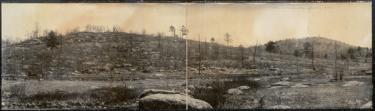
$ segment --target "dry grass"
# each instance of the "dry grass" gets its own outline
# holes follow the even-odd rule
[[[228,89],[233,88],[234,88],[245,85],[250,87],[251,89],[255,90],[260,87],[260,84],[254,81],[249,80],[241,78],[236,78],[231,81],[225,81],[217,80],[210,83],[205,86],[207,87],[198,87],[193,90],[192,96],[198,99],[199,99],[203,100],[207,102],[215,108],[218,109],[222,108],[226,100],[225,94],[226,94]]]
[[[141,90],[140,89],[132,88],[127,87],[126,85],[111,87],[106,86],[87,90],[70,92],[62,90],[46,91],[41,90],[35,93],[29,94],[25,94],[27,93],[26,89],[27,85],[23,83],[21,84],[17,84],[10,86],[8,90],[1,93],[11,91],[11,93],[7,100],[17,100],[15,101],[2,101],[7,103],[5,105],[1,105],[5,108],[16,109],[25,108],[30,109],[34,108],[38,109],[53,108],[91,108],[98,107],[96,108],[113,107],[127,107],[123,104],[133,103]],[[6,95],[1,95],[4,97]]]

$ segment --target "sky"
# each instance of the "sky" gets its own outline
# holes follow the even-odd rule
[[[358,46],[371,47],[372,40],[371,25],[371,2],[363,2],[361,3],[241,3],[208,3],[204,4],[198,3],[165,3],[161,4],[155,3],[144,3],[120,4],[102,3],[98,4],[90,3],[73,3],[55,4],[51,3],[35,4],[28,4],[6,3],[2,4],[2,38],[10,40],[17,41],[26,39],[28,34],[39,24],[40,30],[49,29],[56,30],[63,33],[74,28],[79,27],[82,31],[87,24],[98,25],[106,27],[119,26],[124,31],[140,32],[145,29],[147,34],[155,34],[160,32],[170,36],[169,26],[173,25],[179,30],[182,25],[186,25],[189,30],[188,38],[191,39],[204,41],[214,37],[217,43],[225,43],[224,38],[225,33],[230,34],[232,39],[230,45],[235,46],[242,45],[246,46],[265,43],[271,40],[279,40],[289,38],[302,38],[314,36],[319,36],[341,41],[353,45]]]

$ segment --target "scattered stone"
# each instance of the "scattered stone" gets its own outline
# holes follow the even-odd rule
[[[269,68],[270,71],[279,71],[281,69],[277,68]]]
[[[268,88],[272,89],[284,87],[282,86],[271,86]]]
[[[30,65],[23,65],[23,69],[29,69],[30,67]]]
[[[185,109],[187,103],[189,109],[212,109],[212,106],[208,103],[204,101],[190,97],[191,96],[180,94],[152,94],[141,98],[139,101],[139,108],[142,109]]]
[[[368,75],[372,75],[372,70],[367,70],[365,73]]]
[[[350,86],[360,86],[364,84],[363,82],[353,81],[349,81],[347,82],[343,85],[341,85],[345,87]]]
[[[149,95],[156,94],[183,94],[178,92],[165,90],[155,89],[147,89],[145,90],[140,94],[139,98],[142,98]]]
[[[255,78],[254,81],[258,81],[262,79],[259,78]]]
[[[282,77],[281,81],[288,81],[290,79],[287,77],[283,78]]]
[[[154,75],[158,77],[163,77],[164,75],[165,74],[157,73]]]
[[[195,86],[193,85],[188,85],[188,89],[195,89]]]
[[[372,101],[369,102],[361,106],[360,108],[371,109],[372,109]]]
[[[285,105],[274,105],[276,106],[271,106],[266,109],[290,109],[290,107]]]
[[[96,89],[100,87],[97,86],[90,86],[90,89]]]
[[[242,90],[246,90],[251,88],[248,86],[241,86],[239,87],[238,88],[238,89]]]
[[[102,68],[106,71],[108,71],[112,70],[112,65],[108,63]]]
[[[234,95],[238,95],[243,93],[240,89],[234,88],[230,89],[228,89],[227,93],[230,94]]]
[[[273,83],[272,86],[290,86],[290,82],[286,81],[278,81],[280,82]]]
[[[293,86],[290,87],[294,87],[301,88],[308,87],[310,86],[300,83],[297,84]]]

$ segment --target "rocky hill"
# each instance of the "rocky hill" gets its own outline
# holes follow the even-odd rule
[[[146,35],[118,32],[102,32],[98,33],[92,32],[80,32],[66,35],[59,39],[60,44],[57,48],[49,49],[43,41],[43,37],[30,39],[21,42],[2,47],[3,56],[2,54],[2,74],[15,75],[39,78],[37,77],[60,78],[64,77],[68,74],[84,74],[88,75],[93,74],[106,75],[111,74],[138,73],[136,72],[149,73],[158,70],[169,70],[182,71],[185,67],[185,40],[177,37],[171,37]],[[236,60],[242,57],[248,57],[252,56],[254,47],[245,48],[235,47],[227,47],[221,44],[189,40],[189,66],[197,68],[199,60],[208,66],[212,66],[208,63],[223,59]],[[315,47],[317,57],[322,57],[326,55],[332,56],[335,41],[319,37],[309,37],[311,38],[282,40],[274,42],[280,46],[281,54],[289,55],[293,55],[294,50],[303,49],[303,44],[310,41]],[[351,46],[341,42],[337,42],[338,53],[345,53]],[[265,53],[265,44],[258,47],[258,55]],[[228,48],[230,52],[226,52]]]

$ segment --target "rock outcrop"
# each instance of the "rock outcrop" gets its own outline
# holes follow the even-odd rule
[[[212,106],[208,103],[202,100],[196,99],[188,95],[172,91],[161,90],[157,90],[153,89],[154,90],[147,90],[143,93],[141,94],[139,102],[139,109],[185,109],[187,104],[189,109],[212,109]]]

